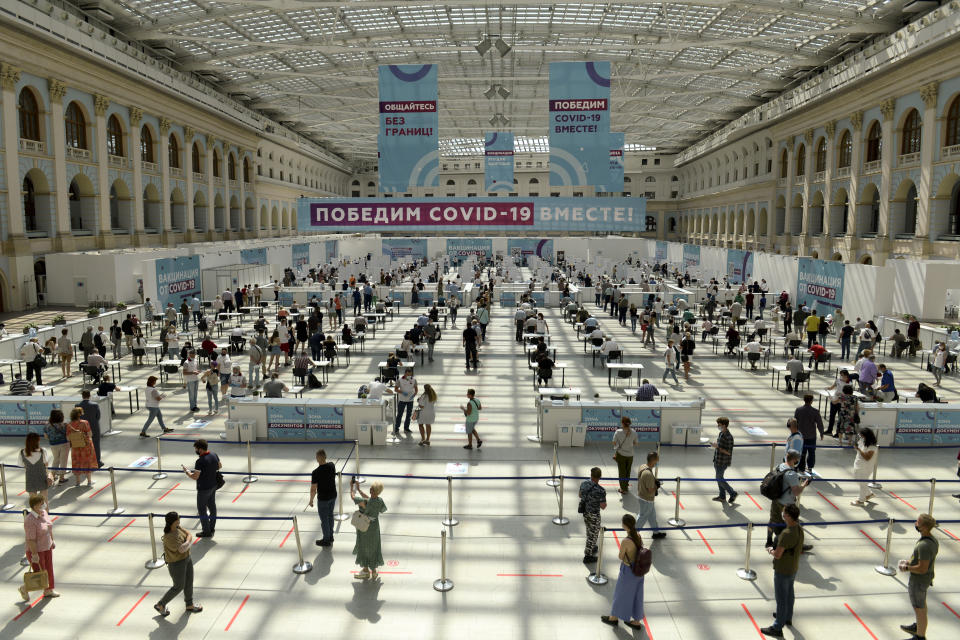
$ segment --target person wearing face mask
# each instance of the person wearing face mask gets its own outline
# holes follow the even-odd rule
[[[719,496],[713,498],[713,501],[734,503],[738,494],[724,478],[724,474],[732,461],[732,454],[734,446],[734,438],[729,429],[729,419],[725,417],[718,417],[717,422],[719,433],[716,441],[711,443],[714,453],[713,460],[717,482],[719,489]]]
[[[928,620],[926,601],[927,592],[934,579],[934,565],[939,549],[939,543],[932,535],[932,530],[937,526],[937,522],[930,514],[922,513],[918,517],[915,523],[915,528],[921,535],[909,560],[904,559],[898,563],[898,567],[901,572],[909,572],[908,591],[910,601],[915,613],[915,622],[908,625],[901,625],[901,629],[913,634],[913,640],[925,640]]]

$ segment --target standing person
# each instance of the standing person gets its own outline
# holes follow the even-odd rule
[[[479,363],[478,356],[478,343],[479,337],[468,321],[466,328],[462,331],[462,346],[465,351],[465,367],[468,372],[472,363],[474,371],[477,371]]]
[[[182,371],[184,382],[184,386],[187,390],[190,410],[192,412],[196,412],[200,411],[198,404],[199,376],[199,366],[196,359],[196,355],[195,351],[191,349],[187,354],[187,358],[183,364]]]
[[[606,508],[606,490],[599,484],[602,472],[599,467],[592,467],[590,474],[590,479],[582,481],[579,492],[580,507],[578,511],[582,512],[586,531],[586,539],[583,563],[597,563],[598,543],[598,537],[601,531],[601,510]]]
[[[362,568],[354,577],[362,580],[378,578],[377,567],[384,565],[379,524],[379,515],[388,510],[380,496],[383,490],[382,482],[374,482],[370,487],[370,492],[369,496],[359,487],[354,476],[351,482],[351,498],[358,507],[361,513],[369,518],[369,525],[366,531],[357,530],[357,537],[353,552],[356,557],[355,563]],[[357,497],[355,493],[359,493],[361,497]]]
[[[692,356],[696,346],[695,340],[690,332],[686,332],[680,343],[680,361],[684,372],[685,380],[689,381],[689,376],[692,363]]]
[[[850,358],[850,350],[852,337],[855,331],[849,320],[845,320],[843,325],[839,331],[839,342],[841,346],[841,352],[840,357],[843,362]]]
[[[798,457],[803,455],[803,437],[799,432],[799,424],[797,418],[790,418],[787,422],[789,433],[784,446],[784,456],[782,461],[786,461],[787,456],[792,452],[796,453]]]
[[[333,535],[334,527],[334,506],[337,498],[336,481],[336,467],[334,463],[327,461],[325,449],[319,449],[316,453],[316,460],[318,465],[311,474],[311,482],[308,506],[312,507],[316,498],[322,534],[320,539],[315,540],[317,546],[324,547],[332,546],[334,539]]]
[[[629,417],[623,416],[621,420],[621,428],[614,433],[613,439],[614,459],[617,463],[619,484],[620,484],[619,493],[624,494],[628,493],[635,447],[638,441],[637,433],[631,427],[631,421]]]
[[[637,521],[631,514],[624,514],[621,521],[627,535],[621,544],[618,556],[620,561],[620,566],[611,609],[611,614],[607,616],[601,616],[601,622],[613,626],[617,626],[619,620],[623,619],[627,626],[636,629],[643,629],[642,621],[644,617],[644,576],[638,576],[632,571],[639,552],[643,547],[642,541],[637,530]]]
[[[765,547],[769,548],[774,546],[774,539],[781,533],[779,525],[784,523],[783,514],[784,508],[789,505],[795,505],[797,498],[810,483],[810,478],[801,480],[796,470],[800,457],[794,450],[787,454],[786,461],[780,464],[776,469],[778,474],[782,474],[781,495],[776,499],[772,500],[767,536]]]
[[[430,446],[430,439],[432,428],[432,423],[435,421],[437,394],[430,384],[425,384],[424,388],[424,392],[418,399],[417,419],[421,440],[418,444],[420,446]]]
[[[804,394],[804,405],[796,409],[794,416],[798,424],[798,430],[803,439],[802,453],[798,468],[800,472],[808,471],[812,473],[816,460],[817,431],[821,441],[824,435],[824,429],[821,415],[818,409],[814,408],[812,404],[814,398],[812,394]]]
[[[934,376],[936,381],[933,386],[940,386],[943,374],[946,364],[947,355],[948,355],[946,343],[939,341],[931,356],[931,362],[930,369]],[[38,378],[37,383],[41,384],[39,377],[39,369],[37,374]],[[28,381],[30,378],[28,367]]]
[[[27,382],[31,381],[36,374],[36,385],[42,385],[42,368],[45,362],[42,356],[43,348],[39,345],[37,337],[31,337],[21,348],[19,354],[27,369]]]
[[[114,320],[109,330],[109,335],[112,348],[112,358],[118,360],[121,358],[123,333],[118,320]]]
[[[734,438],[729,429],[729,419],[725,417],[718,417],[716,421],[719,429],[717,440],[711,443],[714,452],[713,461],[717,483],[719,488],[719,496],[713,498],[713,501],[734,503],[738,494],[724,478],[724,474],[732,462],[732,455],[734,444]],[[729,500],[726,499],[729,494]]]
[[[839,406],[837,422],[837,438],[843,443],[848,440],[852,442],[856,429],[856,425],[859,419],[859,401],[853,394],[853,388],[851,384],[847,384],[842,388],[842,392],[837,401]]]
[[[488,308],[485,303],[478,304],[477,315],[477,319],[480,325],[481,335],[481,340],[485,340],[486,338],[487,327],[490,317]]]
[[[799,565],[799,561],[804,549],[804,533],[799,521],[799,507],[795,504],[789,504],[783,510],[783,520],[785,525],[777,538],[776,547],[768,546],[767,551],[773,557],[774,577],[774,586],[776,602],[775,620],[772,626],[761,629],[762,634],[773,637],[783,637],[783,626],[792,626],[794,609],[794,585]]]
[[[267,369],[273,368],[274,373],[278,373],[279,365],[279,359],[282,353],[282,344],[278,330],[275,329],[269,340],[269,361],[266,368]]]
[[[654,451],[649,451],[646,457],[647,462],[640,467],[638,475],[638,495],[640,504],[636,520],[638,528],[648,524],[656,531],[651,535],[655,539],[661,539],[666,537],[666,532],[661,530],[657,521],[654,501],[659,490],[660,482],[656,477],[653,470],[659,461],[659,455]]]
[[[413,374],[413,368],[406,368],[402,377],[396,382],[397,404],[397,411],[393,433],[395,436],[399,436],[400,425],[402,420],[404,423],[404,433],[411,433],[410,424],[413,408],[414,401],[419,391],[418,383]],[[404,421],[404,413],[406,414]]]
[[[206,439],[198,439],[194,444],[194,450],[198,457],[193,469],[189,470],[183,465],[181,465],[184,472],[188,477],[196,481],[197,499],[197,508],[201,523],[202,531],[197,534],[197,538],[214,536],[217,516],[217,508],[215,498],[220,476],[219,471],[222,465],[217,454],[210,452]]]
[[[160,393],[156,387],[157,377],[150,375],[146,382],[145,405],[148,411],[148,417],[140,432],[140,437],[144,438],[148,437],[147,430],[155,418],[162,429],[162,433],[168,433],[174,431],[165,426],[160,408],[160,401],[164,399],[165,395]]]
[[[70,446],[66,433],[66,426],[63,413],[58,408],[50,411],[48,422],[44,427],[44,434],[52,450],[52,465],[55,470],[54,475],[59,476],[58,484],[66,483],[66,476]]]
[[[91,436],[96,456],[97,468],[104,467],[101,456],[101,434],[100,425],[101,413],[99,405],[91,401],[91,392],[85,389],[81,393],[82,401],[76,405],[83,410],[83,415],[90,426],[91,432]]]
[[[209,364],[209,368],[204,372],[200,378],[204,385],[208,402],[208,414],[215,414],[219,412],[219,372],[217,360],[210,359]]]
[[[162,541],[167,568],[172,580],[173,584],[155,605],[154,609],[163,617],[169,616],[170,612],[166,605],[182,591],[184,595],[186,612],[197,613],[203,610],[202,606],[193,602],[193,578],[194,574],[193,563],[190,552],[193,542],[193,535],[180,526],[180,518],[177,512],[172,511],[165,514],[165,523]]]
[[[45,499],[38,495],[34,495],[29,498],[29,510],[24,520],[26,555],[32,571],[46,571],[48,576],[48,586],[43,592],[43,596],[49,598],[60,597],[59,593],[54,590],[55,583],[53,567],[52,554],[55,544],[52,528],[53,522],[47,512]],[[18,588],[23,601],[29,602],[29,594],[24,584]]]
[[[664,368],[664,372],[662,378],[662,382],[665,383],[668,375],[672,376],[675,384],[679,384],[676,374],[675,369],[677,362],[677,355],[673,340],[668,340],[667,347],[664,352],[663,356]]]
[[[811,313],[804,321],[805,328],[807,335],[807,348],[810,349],[817,341],[821,319],[816,313]]]
[[[472,442],[475,435],[477,443],[477,449],[481,448],[483,442],[476,428],[479,418],[479,414],[482,409],[480,402],[475,398],[476,392],[471,388],[467,390],[468,404],[459,406],[465,417],[465,429],[469,443],[462,448],[467,449],[473,449]]]
[[[67,329],[62,329],[60,338],[57,341],[56,350],[60,360],[60,364],[62,373],[62,377],[67,378],[72,377],[71,368],[71,363],[73,356],[73,347]]]
[[[82,477],[86,477],[88,487],[93,485],[92,478],[92,472],[97,468],[96,453],[94,448],[90,426],[88,422],[82,419],[84,413],[82,408],[76,407],[70,411],[70,420],[66,428],[67,439],[70,445],[71,465],[75,478],[75,486],[80,486]]]
[[[229,389],[231,398],[242,398],[246,396],[247,384],[246,380],[242,374],[240,365],[233,365],[232,372],[229,379]]]
[[[934,567],[939,548],[939,543],[932,535],[932,530],[937,526],[937,522],[930,514],[922,513],[917,517],[915,528],[921,535],[909,560],[902,560],[898,563],[898,567],[901,572],[909,572],[908,591],[910,601],[915,613],[915,622],[909,625],[901,625],[901,629],[913,634],[913,640],[924,640],[928,621],[928,615],[926,603],[927,592],[934,579]]]
[[[857,499],[850,503],[855,506],[862,506],[875,496],[868,485],[878,462],[878,445],[876,436],[870,427],[863,427],[860,431],[855,446],[857,453],[854,463],[854,476],[859,482],[859,494]]]
[[[249,340],[249,352],[248,373],[247,377],[252,389],[260,388],[261,380],[261,373],[265,360],[265,354],[263,350],[257,343],[256,338],[252,337]],[[320,360],[319,356],[313,359]]]
[[[38,433],[27,433],[24,448],[19,451],[19,462],[24,467],[25,483],[25,490],[31,497],[37,495],[42,497],[45,503],[47,500],[47,490],[53,483],[53,475],[47,470],[48,459],[45,452],[40,446],[40,438]]]

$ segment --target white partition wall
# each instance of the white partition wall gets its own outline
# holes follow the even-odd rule
[[[876,315],[885,315],[892,311],[894,292],[890,284],[894,278],[895,272],[891,267],[856,264],[846,264],[844,271],[843,308],[844,315],[851,320],[857,317],[870,318]]]

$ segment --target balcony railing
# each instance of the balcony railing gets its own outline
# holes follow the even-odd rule
[[[127,159],[121,156],[108,155],[108,160],[109,166],[116,168],[127,168]]]
[[[66,149],[66,154],[67,158],[71,159],[80,160],[91,160],[91,154],[90,150],[86,149],[77,148],[68,146]]]
[[[849,166],[845,167],[839,167],[837,171],[837,178],[846,178],[850,176],[851,171]]]
[[[183,169],[178,167],[170,167],[169,171],[171,177],[183,178]]]
[[[206,181],[205,180],[204,174],[196,172],[192,172],[192,178],[194,182],[194,183]]]
[[[158,167],[157,163],[152,162],[142,161],[142,167],[143,171],[151,172],[155,173],[158,172]]]
[[[902,167],[907,166],[918,164],[920,160],[920,154],[918,151],[913,153],[903,154],[898,157],[898,167]]]
[[[778,187],[783,187],[787,186],[787,178],[779,178],[777,182]]]
[[[41,141],[30,140],[21,138],[19,141],[19,148],[21,152],[40,153],[45,153],[45,143]]]
[[[943,147],[941,151],[941,158],[943,159],[960,157],[960,144],[956,145],[947,146]]]
[[[864,169],[864,173],[876,173],[881,171],[882,165],[882,160],[875,160],[864,163],[863,167]]]
[[[794,177],[794,184],[797,185],[801,185],[804,183],[805,177],[804,175],[799,175]]]
[[[230,189],[239,189],[239,182],[236,180],[228,180],[228,185]]]
[[[825,179],[825,171],[819,171],[814,174],[813,182],[823,182]]]

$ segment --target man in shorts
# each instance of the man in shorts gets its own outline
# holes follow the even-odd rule
[[[901,625],[901,629],[913,634],[913,640],[925,640],[925,636],[928,619],[926,599],[928,589],[932,584],[934,577],[934,566],[939,547],[938,541],[932,536],[932,529],[937,526],[935,519],[929,514],[921,513],[916,520],[915,527],[921,536],[917,542],[909,560],[901,560],[898,566],[901,572],[909,572],[908,591],[910,601],[915,613],[915,622],[909,625]]]

